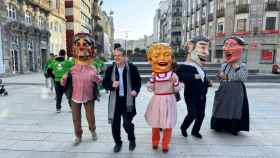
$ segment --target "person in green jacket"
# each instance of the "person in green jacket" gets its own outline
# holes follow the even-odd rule
[[[55,58],[55,60],[48,66],[48,70],[47,70],[49,75],[53,78],[54,78],[54,82],[56,95],[56,109],[57,113],[60,113],[61,111],[61,103],[64,92],[63,86],[61,86],[60,81],[64,74],[68,72],[71,68],[73,66],[73,62],[70,61],[65,59],[66,51],[63,49],[59,51],[59,56]]]
[[[50,53],[50,57],[44,67],[43,72],[44,70],[45,82],[46,88],[49,88],[49,82],[50,84],[50,88],[51,92],[53,91],[54,83],[54,81],[52,77],[48,75],[47,68],[48,70],[49,64],[50,66],[53,62],[55,58],[54,54],[52,53]]]

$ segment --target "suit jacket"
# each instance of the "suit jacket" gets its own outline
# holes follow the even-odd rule
[[[176,68],[176,73],[178,76],[179,77],[179,81],[184,83],[185,86],[184,91],[184,95],[186,103],[192,105],[199,105],[204,102],[206,101],[206,96],[208,89],[209,85],[209,81],[206,76],[207,76],[205,70],[204,72],[205,74],[204,81],[203,83],[201,79],[195,79],[195,74],[199,74],[198,73],[197,69],[193,66],[189,65],[186,65],[182,64],[184,65],[179,65],[177,69]]]
[[[131,83],[131,89],[134,90],[139,94],[141,86],[141,79],[140,75],[136,66],[135,66],[131,63],[128,64],[130,70],[130,74],[127,74],[127,71],[125,67],[123,71],[124,96],[126,96],[128,92],[127,91],[127,76],[125,75],[130,75]],[[114,63],[113,64],[109,66],[106,70],[104,78],[102,84],[104,88],[105,89],[110,91],[114,91],[116,90],[117,98],[119,94],[119,88],[114,88],[112,87],[113,81],[111,80],[112,76]],[[119,78],[119,73],[117,68],[116,68],[114,73],[115,73],[116,78]],[[135,113],[136,115],[135,100],[135,96],[133,99],[134,108],[133,113]]]

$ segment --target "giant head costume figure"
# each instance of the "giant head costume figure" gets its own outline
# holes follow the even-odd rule
[[[171,70],[172,68],[173,59],[172,54],[172,50],[170,46],[166,43],[156,43],[158,44],[153,44],[149,49],[148,51],[147,58],[152,67],[152,71],[155,73],[165,73]]]
[[[92,62],[92,57],[93,59],[95,45],[93,37],[90,34],[86,33],[79,33],[74,36],[73,49],[73,56],[75,59],[75,63],[78,64],[91,64]]]
[[[209,39],[207,37],[201,36],[197,36],[192,39],[191,40],[188,44],[188,48],[187,48],[189,53],[188,58],[199,64],[204,64],[206,62],[209,55]]]
[[[241,38],[236,36],[233,36],[225,40],[223,50],[224,50],[224,54],[226,63],[234,63],[239,61],[242,55],[245,43],[244,39]]]

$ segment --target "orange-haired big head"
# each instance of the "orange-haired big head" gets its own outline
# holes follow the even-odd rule
[[[156,43],[158,44],[153,44],[149,49],[148,51],[147,58],[152,67],[152,71],[156,73],[164,73],[170,71],[172,68],[173,59],[172,57],[173,53],[172,52],[172,48],[168,45],[170,44],[162,43]]]

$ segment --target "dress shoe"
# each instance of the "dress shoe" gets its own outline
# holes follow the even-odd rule
[[[129,144],[129,151],[134,151],[135,147],[136,149],[136,145],[135,141],[130,141]]]
[[[121,148],[122,148],[122,144],[116,144],[114,147],[114,152],[116,153],[120,152]]]
[[[164,149],[163,147],[162,152],[164,153],[168,153],[169,149]]]
[[[199,133],[192,133],[193,136],[197,138],[202,139],[202,135]]]
[[[185,130],[187,129],[183,129],[181,126],[181,132],[182,136],[187,137],[188,135],[187,131]]]

